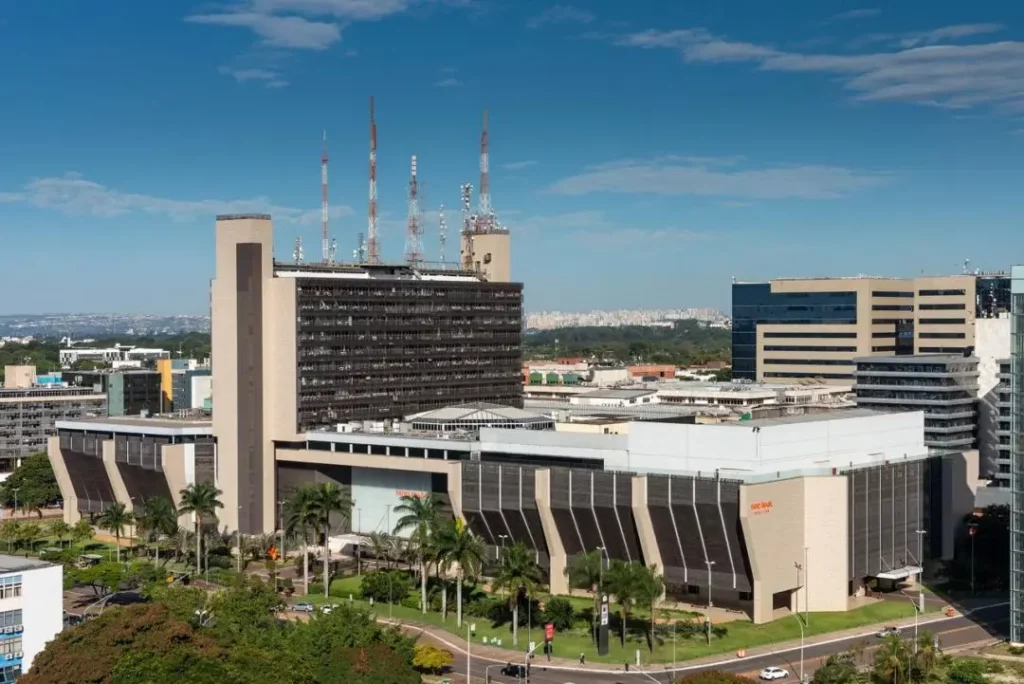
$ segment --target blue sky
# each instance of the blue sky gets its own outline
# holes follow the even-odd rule
[[[449,260],[457,255],[459,184],[478,181],[477,160],[481,110],[490,110],[493,204],[514,235],[513,273],[525,283],[528,310],[729,306],[729,278],[956,272],[965,258],[981,269],[999,269],[1024,260],[1024,3],[938,0],[883,3],[816,0],[595,1],[493,0],[237,0],[157,3],[116,0],[102,3],[0,1],[0,313],[43,311],[205,312],[212,267],[213,214],[254,209],[274,213],[278,256],[287,257],[301,234],[308,259],[319,252],[319,160],[322,129],[330,139],[332,231],[346,257],[366,227],[368,97],[376,96],[381,240],[386,258],[401,258],[410,154],[418,155],[427,257],[437,259],[437,205],[448,208]]]

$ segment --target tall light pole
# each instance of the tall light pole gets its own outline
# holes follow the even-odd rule
[[[800,682],[803,684],[805,675],[804,672],[804,652],[805,630],[803,622],[800,618],[799,610],[795,615],[799,626],[801,635],[800,652]],[[806,596],[805,598],[805,604],[806,602]]]
[[[357,527],[359,531],[360,541],[357,547],[357,575],[361,575],[361,559],[362,537],[361,508],[357,508]]]
[[[236,532],[237,536],[237,571],[240,576],[242,572],[242,535],[239,523],[239,528]],[[239,504],[239,515],[237,519],[240,519],[242,506]]]
[[[18,501],[17,496],[20,487],[16,487],[11,490],[13,494],[13,503],[12,518],[16,518],[17,516]]]
[[[466,641],[467,645],[466,652],[466,661],[467,667],[466,680],[468,684],[472,681],[471,660],[471,626],[467,623],[466,632]]]
[[[925,598],[923,590],[923,577],[924,569],[923,546],[923,536],[927,533],[926,530],[918,529],[914,531],[918,538],[918,560],[921,570],[918,578],[919,588],[919,599],[920,603],[919,610],[922,614],[925,609]]]
[[[808,552],[808,547],[804,546],[804,561],[803,565],[804,573],[804,622],[805,626],[809,626],[809,606],[808,602],[809,592],[809,575]]]
[[[283,565],[286,556],[285,547],[285,526],[283,513],[284,501],[278,501],[280,538],[280,556]]]
[[[712,569],[716,562],[712,560],[706,560],[705,563],[708,568],[708,587],[707,608],[709,609],[713,607],[712,596]]]
[[[970,572],[971,594],[975,595],[975,540],[977,525],[973,523],[968,526],[969,530],[969,534],[971,541],[971,555]]]
[[[599,553],[599,578],[597,590],[598,595],[601,596],[604,594],[603,583],[603,575],[606,553],[606,548],[603,546],[599,546],[594,549]],[[598,635],[598,624],[599,616],[595,616],[594,629],[594,640],[596,644],[599,638]]]
[[[505,540],[508,539],[508,535],[503,534],[499,534],[499,547],[495,547],[496,560],[500,560],[502,556],[505,544]]]
[[[914,631],[914,653],[918,653],[918,638],[919,616],[918,608],[914,598],[902,591],[900,593],[904,595],[910,602],[914,611],[915,620]]]

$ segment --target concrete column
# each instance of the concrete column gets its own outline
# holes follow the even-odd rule
[[[65,522],[72,525],[82,518],[78,508],[79,504],[66,464],[60,450],[60,441],[58,436],[48,437],[48,446],[47,453],[56,478],[63,502],[63,513]]]
[[[550,560],[550,571],[549,584],[552,595],[565,595],[571,593],[566,575],[567,561],[567,556],[558,531],[551,509],[550,482],[550,469],[538,469],[535,473],[535,491],[536,501]]]
[[[447,463],[447,485],[450,502],[454,516],[465,523],[466,521],[463,511],[462,502],[462,469],[461,462]]]
[[[115,444],[113,440],[106,440],[102,442],[102,459],[105,470],[112,487],[116,500],[124,505],[129,512],[134,512],[133,505],[115,461]]]
[[[655,535],[648,505],[647,488],[649,479],[645,476],[635,476],[631,478],[632,490],[631,500],[633,516],[637,529],[641,551],[643,555],[644,564],[650,567],[656,567],[660,573],[664,574],[665,569]],[[666,593],[664,589],[660,599],[664,600]]]

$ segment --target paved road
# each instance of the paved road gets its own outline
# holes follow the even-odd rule
[[[920,628],[937,636],[943,649],[949,650],[998,637],[1006,631],[1009,619],[1006,604],[976,610],[968,617],[945,618]],[[670,683],[670,674],[664,665],[652,666],[642,673],[578,671],[545,668],[542,658],[534,660],[529,684],[638,684],[645,682]],[[800,670],[800,649],[788,647],[769,655],[761,655],[743,659],[729,659],[725,654],[721,662],[698,666],[680,667],[677,672],[705,669],[717,669],[754,677],[766,666],[779,666],[788,669],[796,681]],[[830,655],[861,646],[868,658],[879,643],[871,634],[833,640],[806,647],[803,652],[805,673],[810,674]],[[450,650],[456,650],[455,672],[451,677],[455,683],[466,684],[466,656],[456,644],[443,644]],[[472,658],[472,683],[479,684],[483,682],[487,666],[505,664],[479,658]],[[498,675],[500,666],[490,668],[493,683],[510,684],[517,680]],[[913,637],[913,626],[903,631],[907,638]]]

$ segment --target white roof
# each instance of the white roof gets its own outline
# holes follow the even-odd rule
[[[419,421],[452,422],[463,421],[494,422],[521,421],[521,422],[540,421],[550,422],[551,420],[539,414],[512,407],[480,402],[446,407],[413,415],[407,418],[408,422]]]

